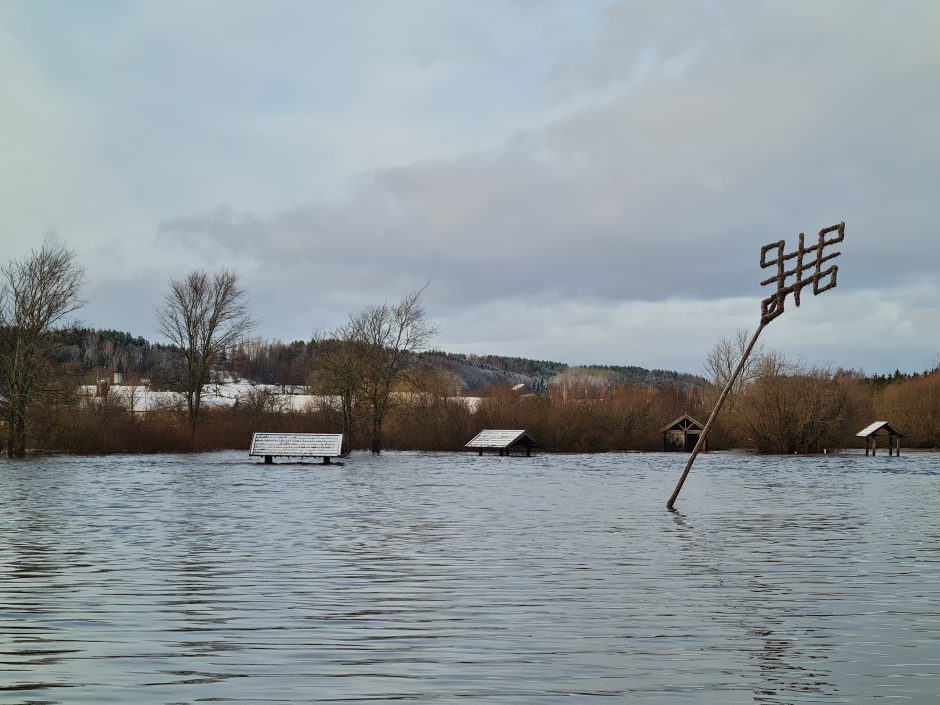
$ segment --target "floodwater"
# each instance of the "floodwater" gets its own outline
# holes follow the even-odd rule
[[[135,703],[591,703],[933,703],[940,690],[940,455],[771,457],[716,453],[700,456],[673,513],[663,508],[686,456],[663,454],[546,455],[526,459],[419,453],[354,454],[343,467],[249,462],[244,452],[201,455],[39,459],[18,463],[0,461],[0,703]]]

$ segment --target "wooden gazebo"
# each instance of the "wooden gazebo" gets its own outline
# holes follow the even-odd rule
[[[500,456],[507,455],[514,449],[524,450],[527,457],[531,455],[531,449],[536,446],[536,442],[526,430],[497,430],[490,429],[482,431],[466,444],[467,448],[478,450],[482,457],[484,449],[498,450]]]
[[[691,452],[704,429],[704,425],[689,415],[683,414],[662,429],[663,439],[663,451]],[[703,452],[707,450],[707,439],[702,448]]]
[[[897,456],[900,456],[901,444],[901,439],[909,436],[893,424],[887,421],[876,421],[861,431],[857,433],[857,437],[864,438],[866,443],[865,448],[865,453],[868,457],[870,449],[872,457],[876,455],[876,450],[877,438],[880,436],[888,438],[888,442],[889,456],[893,455],[896,449]]]

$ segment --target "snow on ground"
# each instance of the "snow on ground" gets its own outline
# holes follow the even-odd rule
[[[205,407],[223,408],[254,407],[273,412],[303,412],[328,408],[339,409],[340,400],[337,396],[302,394],[303,386],[287,385],[258,384],[243,380],[234,380],[230,378],[204,386],[202,401]],[[185,396],[179,392],[152,390],[149,386],[135,385],[109,385],[107,399],[135,412],[166,410],[183,410],[186,404]],[[478,409],[482,399],[478,397],[448,397],[449,401],[461,401],[472,413]],[[96,399],[96,385],[84,385],[79,388],[79,394],[89,400]],[[422,396],[416,394],[394,393],[403,400],[415,401]]]

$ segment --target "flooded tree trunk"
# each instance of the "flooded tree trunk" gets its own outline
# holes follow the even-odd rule
[[[26,454],[26,448],[27,434],[26,427],[27,409],[24,401],[21,399],[14,402],[11,406],[11,413],[9,418],[9,422],[7,450],[8,457],[13,458],[24,458]]]
[[[373,425],[371,445],[371,452],[376,455],[381,453],[382,447],[382,418],[377,416],[373,418]]]

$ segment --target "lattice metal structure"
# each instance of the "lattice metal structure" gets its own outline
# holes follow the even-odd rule
[[[795,305],[799,308],[801,290],[812,283],[814,296],[836,287],[837,283],[838,266],[834,264],[823,270],[823,265],[839,256],[841,252],[825,253],[825,247],[844,241],[845,223],[840,223],[819,231],[817,243],[806,248],[804,232],[799,234],[799,246],[797,250],[785,254],[785,240],[767,244],[761,248],[760,267],[765,268],[776,266],[777,274],[762,281],[761,285],[776,283],[777,289],[773,294],[761,301],[761,323],[766,324],[783,313],[786,296],[792,292]],[[796,262],[792,269],[787,269],[787,263],[795,258]],[[786,283],[789,277],[796,277],[790,284]],[[767,259],[770,252],[774,252],[773,259]],[[832,238],[828,237],[830,233],[836,233]],[[808,255],[812,255],[812,259],[806,260]]]
[[[784,239],[761,247],[760,264],[762,269],[776,267],[776,274],[762,281],[761,286],[777,284],[774,293],[762,300],[760,323],[732,375],[722,392],[694,448],[672,495],[667,503],[667,508],[672,509],[675,502],[697,456],[706,441],[707,435],[730,390],[744,366],[764,327],[784,312],[787,295],[793,294],[794,303],[799,307],[802,289],[812,284],[814,296],[837,287],[838,266],[834,264],[823,267],[841,254],[841,252],[826,252],[826,248],[843,241],[845,233],[845,222],[819,230],[817,242],[807,247],[804,233],[799,233],[799,244],[796,250],[787,253]]]

